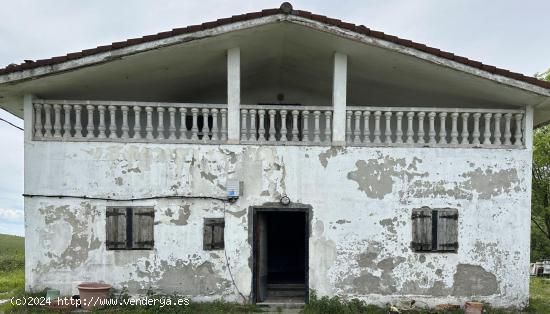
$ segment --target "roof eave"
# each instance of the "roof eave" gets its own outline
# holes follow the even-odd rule
[[[487,66],[474,61],[416,43],[379,32],[371,31],[365,27],[333,20],[325,17],[302,13],[295,11],[299,14],[286,14],[280,13],[246,19],[177,35],[167,35],[161,39],[139,43],[86,56],[58,63],[51,64],[0,75],[0,85],[9,84],[17,84],[25,81],[112,61],[130,55],[201,39],[276,22],[287,21],[345,38],[422,59],[426,61],[493,81],[502,84],[550,97],[550,89],[525,81],[530,80],[539,81],[534,78],[530,78],[491,66]],[[517,75],[518,79],[498,74],[506,71],[509,76]],[[467,65],[471,63],[476,66]]]

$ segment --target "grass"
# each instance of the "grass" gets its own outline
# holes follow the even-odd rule
[[[550,278],[545,279],[538,277],[536,278],[531,278],[530,285],[530,304],[527,310],[531,313],[550,313]]]
[[[24,291],[24,238],[22,237],[0,234],[0,299],[6,299]]]
[[[25,293],[24,288],[24,238],[0,234],[0,299],[44,296],[46,293]],[[247,313],[262,312],[259,308],[253,305],[244,305],[220,301],[204,303],[191,302],[185,306],[124,306],[112,306],[96,310],[92,313],[135,313],[139,314],[154,313]],[[310,297],[310,303],[305,306],[303,314],[367,313],[378,314],[388,313],[388,309],[367,304],[357,299],[345,301],[337,297],[318,297],[314,293]],[[530,306],[522,313],[550,313],[550,279],[536,278],[531,278],[530,285]],[[0,313],[60,313],[47,308],[24,306],[13,306],[8,302],[0,306]],[[462,310],[450,311],[440,311],[438,312],[416,309],[403,311],[401,313],[426,313],[463,313]],[[515,313],[501,309],[493,309],[487,306],[484,312],[488,314]],[[177,296],[165,296],[149,294],[149,297],[154,299],[169,298],[174,301]],[[113,297],[121,300],[128,297],[123,291]]]

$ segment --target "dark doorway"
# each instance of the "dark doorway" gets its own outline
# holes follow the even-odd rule
[[[308,215],[307,209],[296,209],[256,208],[254,212],[254,294],[256,302],[279,303],[302,303],[307,301],[308,261],[308,240],[309,236]]]

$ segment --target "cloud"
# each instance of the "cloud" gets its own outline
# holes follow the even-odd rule
[[[7,222],[19,222],[19,223],[23,222],[24,216],[24,212],[19,210],[12,209],[0,208],[0,221]]]

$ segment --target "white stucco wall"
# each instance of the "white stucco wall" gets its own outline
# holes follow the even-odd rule
[[[228,177],[244,180],[244,194],[235,204],[225,204],[225,244],[230,267],[240,292],[247,297],[251,294],[251,272],[248,208],[279,200],[285,193],[292,201],[312,205],[309,272],[309,287],[319,294],[360,298],[373,303],[386,303],[406,296],[432,305],[470,299],[486,300],[497,306],[524,306],[528,299],[528,279],[530,216],[531,150],[404,148],[349,148],[260,146],[27,142],[25,146],[25,193],[33,194],[131,198],[165,195],[192,195],[225,196],[225,182]],[[223,251],[202,251],[202,230],[204,217],[224,217],[224,204],[218,201],[193,199],[140,201],[130,203],[61,198],[27,197],[25,201],[26,244],[26,286],[28,290],[38,290],[48,287],[60,289],[63,294],[75,293],[75,286],[79,281],[101,280],[111,283],[117,288],[128,287],[131,292],[142,292],[150,288],[164,292],[192,295],[199,300],[223,299],[241,301],[230,279]],[[107,251],[105,245],[105,206],[130,204],[155,206],[155,249],[150,251]],[[459,208],[459,249],[457,254],[419,254],[411,251],[411,209],[423,206]]]

